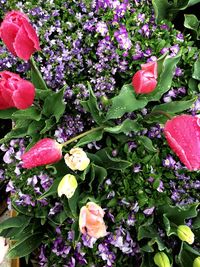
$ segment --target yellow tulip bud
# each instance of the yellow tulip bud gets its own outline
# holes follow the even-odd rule
[[[179,238],[183,241],[187,242],[189,244],[193,244],[194,240],[194,234],[191,230],[190,227],[189,227],[186,225],[179,225],[177,229],[177,233]]]
[[[88,166],[90,162],[90,160],[87,156],[87,154],[82,150],[84,149],[80,148],[76,147],[78,148],[74,148],[69,151],[69,154],[67,153],[64,158],[65,160],[66,165],[72,170],[77,170],[81,171],[85,170]]]
[[[77,182],[76,177],[70,174],[68,174],[64,176],[60,182],[58,186],[57,192],[58,190],[58,196],[61,197],[64,193],[68,199],[72,197],[73,196],[76,189],[78,185]]]
[[[154,259],[154,263],[159,267],[169,267],[171,266],[170,263],[168,256],[163,252],[159,252],[155,254]]]
[[[195,258],[195,259],[193,263],[193,267],[200,267],[200,257],[199,257]]]

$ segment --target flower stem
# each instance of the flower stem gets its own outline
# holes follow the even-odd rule
[[[163,115],[167,117],[167,118],[171,120],[172,118],[172,116],[166,112],[165,112],[161,110],[157,110],[152,112],[146,116],[144,117],[148,119],[150,117],[154,115]]]
[[[93,128],[76,136],[65,142],[61,144],[59,144],[63,147],[75,141],[76,141],[81,138],[89,134],[102,129],[105,127],[101,126],[99,127]]]

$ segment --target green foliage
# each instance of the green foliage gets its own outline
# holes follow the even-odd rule
[[[195,15],[191,14],[185,14],[184,23],[184,27],[185,27],[192,30],[196,34],[197,38],[198,40],[200,35],[199,21],[197,17]]]
[[[123,121],[120,125],[110,127],[106,127],[105,126],[104,131],[107,132],[115,134],[124,133],[137,132],[141,130],[142,130],[142,128],[141,124],[138,123],[137,120],[133,120],[127,119]]]

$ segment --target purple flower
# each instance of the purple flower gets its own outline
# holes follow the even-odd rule
[[[63,237],[57,237],[53,243],[52,252],[56,254],[58,256],[62,256],[60,257],[66,258],[69,253],[71,249],[71,247],[67,246],[65,242],[62,238]]]
[[[3,180],[5,178],[4,174],[4,170],[2,169],[0,169],[0,180]]]
[[[152,215],[153,211],[154,211],[155,207],[150,207],[152,208],[147,208],[142,212],[146,215]]]
[[[39,261],[39,265],[42,267],[47,267],[47,265],[48,261],[46,256],[45,255],[45,247],[43,244],[40,248]]]
[[[132,46],[132,44],[128,36],[128,33],[125,26],[123,25],[121,26],[120,26],[119,30],[118,30],[114,32],[114,36],[119,44],[120,48],[122,49],[129,50]]]
[[[84,235],[83,233],[82,237],[83,245],[86,247],[93,248],[94,245],[97,239],[93,237],[91,237],[86,234]]]
[[[96,25],[96,31],[102,35],[102,36],[106,36],[106,35],[108,32],[108,28],[105,22],[98,22]]]
[[[54,207],[51,208],[48,215],[50,216],[51,215],[55,215],[55,214],[60,212],[63,208],[62,204],[58,202],[56,202],[54,206]]]
[[[6,193],[7,192],[15,193],[16,191],[15,187],[14,186],[12,181],[10,180],[7,185],[6,189]]]
[[[167,158],[163,160],[163,166],[169,168],[173,168],[171,169],[175,168],[176,161],[175,161],[171,155],[169,155],[166,157]]]
[[[181,69],[177,67],[175,70],[175,76],[179,77],[183,75],[183,73],[182,69]]]

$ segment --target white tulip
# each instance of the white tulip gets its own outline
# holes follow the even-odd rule
[[[60,197],[64,194],[68,199],[72,197],[73,196],[76,189],[78,185],[77,182],[76,177],[70,174],[68,174],[64,176],[60,182],[58,186],[57,192],[58,190],[58,196]]]
[[[90,162],[90,160],[87,156],[87,154],[82,150],[84,149],[80,148],[76,147],[78,148],[72,148],[69,152],[69,154],[67,153],[64,158],[65,160],[66,165],[72,170],[77,170],[81,171],[85,170],[88,166]]]

